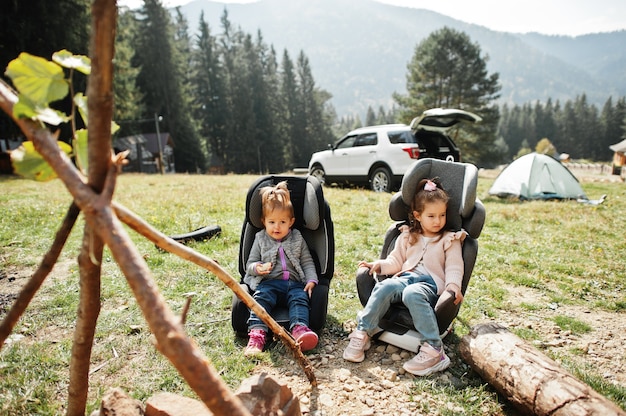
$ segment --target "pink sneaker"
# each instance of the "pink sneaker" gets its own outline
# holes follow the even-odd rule
[[[295,325],[292,330],[292,335],[296,342],[300,345],[301,351],[307,351],[312,349],[316,347],[318,342],[318,338],[317,334],[306,326],[302,325]]]
[[[348,361],[359,363],[363,361],[365,357],[365,351],[369,349],[371,345],[370,338],[367,332],[359,330],[354,330],[349,336],[349,344],[344,351],[343,358]]]
[[[438,371],[442,371],[448,368],[450,364],[450,360],[446,355],[442,346],[438,349],[425,342],[420,348],[419,353],[412,359],[404,363],[403,367],[406,371],[415,375],[422,376],[428,375]]]
[[[253,356],[258,354],[262,352],[266,341],[266,332],[261,329],[254,329],[249,332],[249,338],[248,343],[244,351],[244,356]]]

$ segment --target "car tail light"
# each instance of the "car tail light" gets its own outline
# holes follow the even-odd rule
[[[420,154],[420,150],[419,147],[406,147],[408,148],[403,148],[402,150],[408,153],[409,157],[413,159],[419,159]]]

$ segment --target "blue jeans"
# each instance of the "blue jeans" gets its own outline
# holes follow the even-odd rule
[[[296,325],[303,325],[308,327],[309,323],[309,300],[307,292],[304,291],[305,283],[288,280],[276,279],[262,280],[253,295],[254,298],[269,314],[278,302],[286,302],[288,307],[290,323],[290,330]],[[249,329],[262,329],[267,332],[269,327],[251,310],[250,317],[247,322]]]
[[[435,314],[433,309],[438,299],[437,287],[432,277],[428,275],[420,275],[410,272],[405,272],[396,277],[383,280],[375,285],[363,310],[359,313],[357,329],[367,332],[371,335],[377,328],[380,320],[388,310],[391,304],[401,301],[408,309],[415,327],[421,339],[420,343],[427,342],[436,348],[442,345],[439,334],[439,330]]]

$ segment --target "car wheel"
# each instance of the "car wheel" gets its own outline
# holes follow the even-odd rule
[[[370,177],[370,185],[372,190],[376,192],[390,192],[392,187],[392,179],[391,174],[388,169],[380,167],[374,170]]]
[[[316,165],[311,168],[310,175],[316,177],[323,186],[325,183],[325,172],[323,168],[319,165]]]

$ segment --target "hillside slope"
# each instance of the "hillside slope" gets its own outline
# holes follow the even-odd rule
[[[431,11],[386,5],[370,0],[265,0],[247,4],[226,4],[205,0],[196,0],[180,8],[192,28],[196,30],[202,10],[213,34],[221,33],[220,19],[226,8],[231,23],[242,28],[245,32],[255,34],[260,30],[265,42],[274,46],[280,55],[285,48],[294,60],[301,49],[308,56],[318,86],[330,92],[338,114],[357,113],[363,115],[370,104],[375,109],[381,105],[389,107],[394,103],[390,95],[395,91],[405,93],[406,67],[417,44],[432,32],[446,26],[467,33],[488,57],[489,73],[498,72],[502,86],[501,101],[511,103],[542,101],[550,98],[564,102],[586,92],[588,102],[601,106],[611,94],[615,97],[626,95],[625,48],[607,48],[602,45],[617,45],[626,43],[626,31],[575,37],[559,37],[530,34],[524,35],[492,31],[484,27],[465,23]]]

